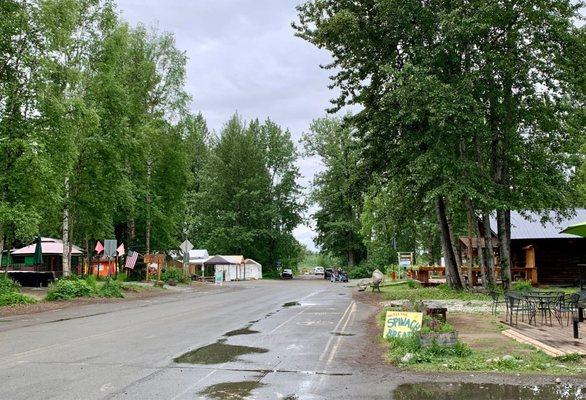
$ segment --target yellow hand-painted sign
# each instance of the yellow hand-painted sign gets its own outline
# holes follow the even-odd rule
[[[384,333],[384,338],[401,337],[407,337],[420,330],[422,325],[422,313],[412,312],[387,311],[385,320]]]

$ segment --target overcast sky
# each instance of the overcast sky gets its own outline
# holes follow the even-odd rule
[[[290,23],[296,19],[295,7],[302,0],[118,0],[118,6],[124,19],[133,24],[142,23],[148,26],[157,25],[159,30],[174,32],[178,48],[185,51],[188,57],[187,74],[187,88],[193,98],[192,109],[203,113],[211,129],[218,131],[233,113],[237,112],[246,120],[269,117],[282,126],[290,129],[296,142],[308,128],[311,121],[324,115],[333,93],[326,88],[329,82],[327,71],[320,69],[318,65],[330,62],[328,54],[294,36]],[[299,160],[303,186],[307,186],[320,164],[316,159]],[[294,233],[298,240],[310,248],[315,249],[313,242],[314,233],[310,226],[299,226]]]

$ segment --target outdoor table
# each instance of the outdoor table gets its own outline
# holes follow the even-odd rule
[[[530,307],[534,307],[535,313],[539,312],[541,316],[541,321],[545,320],[547,325],[547,319],[549,315],[550,324],[553,325],[552,310],[560,301],[563,297],[563,293],[559,292],[529,292],[524,294],[524,297]]]

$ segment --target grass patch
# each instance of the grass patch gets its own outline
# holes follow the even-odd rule
[[[122,286],[122,290],[128,292],[139,293],[151,289],[150,287],[146,287],[141,285],[130,283],[124,283]]]
[[[496,319],[486,320],[476,320],[475,325],[470,322],[474,317],[467,314],[454,315],[449,321],[460,334],[460,340],[455,346],[440,346],[435,343],[426,348],[422,347],[418,335],[407,338],[395,338],[383,339],[381,334],[381,340],[389,346],[388,358],[391,363],[416,371],[425,372],[490,372],[524,374],[571,375],[582,374],[586,373],[586,359],[576,354],[560,357],[552,357],[529,345],[520,343],[505,337],[500,332],[503,327]],[[386,309],[378,315],[377,322],[381,328],[384,324]],[[411,353],[411,357],[405,357],[406,353]],[[445,329],[439,327],[440,331]]]
[[[381,286],[381,292],[385,300],[409,300],[413,302],[424,300],[449,300],[453,299],[462,300],[476,300],[491,301],[490,296],[485,294],[467,291],[459,291],[450,289],[447,285],[441,285],[434,287],[420,287],[419,286],[406,283],[403,283],[391,286]]]

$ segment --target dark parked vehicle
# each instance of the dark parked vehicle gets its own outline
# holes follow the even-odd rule
[[[284,279],[293,279],[293,274],[291,269],[284,269],[281,274],[281,278]]]
[[[348,282],[348,275],[345,271],[341,270],[332,271],[332,272],[330,276],[330,281],[333,282]]]
[[[331,268],[326,268],[324,271],[324,279],[331,279],[331,276],[333,272],[333,269]]]

